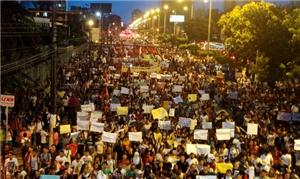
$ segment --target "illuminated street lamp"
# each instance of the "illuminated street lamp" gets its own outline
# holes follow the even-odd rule
[[[93,20],[89,20],[88,23],[88,24],[91,28],[94,24],[94,21]]]
[[[166,3],[166,5],[164,5],[164,9],[167,10],[169,9],[169,7]]]
[[[155,12],[155,10],[153,9],[151,9],[151,14],[154,14]]]
[[[186,7],[185,5],[183,8],[184,11],[187,11],[188,9],[187,5]]]
[[[97,18],[98,17],[102,16],[101,15],[101,14],[98,10],[96,13]]]
[[[158,7],[156,10],[156,13],[159,13],[160,11],[160,9]]]

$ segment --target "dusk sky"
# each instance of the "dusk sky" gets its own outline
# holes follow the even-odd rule
[[[126,23],[130,23],[131,19],[131,14],[134,9],[139,9],[143,11],[146,11],[152,8],[155,8],[159,6],[160,2],[161,1],[155,0],[150,0],[128,1],[112,0],[110,1],[68,1],[68,5],[69,9],[72,5],[80,6],[89,7],[90,3],[99,2],[108,3],[112,3],[112,13],[121,16],[123,22],[124,21]]]
[[[95,1],[86,1],[80,0],[82,1],[68,1],[68,8],[69,8],[74,5],[77,6],[89,7],[90,3],[99,2],[108,3],[112,3],[112,13],[121,16],[122,20],[126,23],[130,23],[131,19],[131,14],[134,9],[139,9],[143,11],[144,12],[151,9],[152,8],[156,8],[160,6],[160,0],[121,0],[99,1],[93,0]],[[216,8],[222,8],[222,6],[223,0],[214,0],[213,6]],[[208,7],[208,5],[200,1],[202,0],[199,0],[195,1],[195,8],[197,8],[201,6],[205,6]]]
[[[112,3],[112,13],[121,16],[122,20],[125,23],[130,23],[131,21],[131,14],[134,9],[139,9],[145,12],[146,11],[152,8],[158,8],[160,4],[160,0],[104,0],[106,1],[100,0],[76,0],[78,1],[67,0],[68,6],[69,9],[72,5],[78,6],[89,7],[90,3],[100,2],[105,3]],[[194,6],[195,10],[197,8],[204,7],[208,8],[208,3],[204,3],[203,0],[194,0]],[[221,10],[222,10],[223,6],[223,1],[225,0],[213,0],[213,8],[217,8]],[[264,1],[273,2],[279,2],[279,0],[266,0]],[[280,2],[287,2],[290,0],[280,0]]]

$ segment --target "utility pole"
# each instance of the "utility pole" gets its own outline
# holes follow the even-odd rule
[[[208,50],[210,50],[210,38],[211,34],[210,36],[211,32],[211,23],[212,9],[212,0],[209,0],[209,4],[210,2],[209,7],[209,15],[208,30]]]
[[[52,18],[52,48],[53,52],[51,60],[51,112],[52,114],[56,114],[56,97],[57,93],[56,86],[56,67],[57,49],[57,37],[56,18],[56,1],[53,1]],[[51,121],[50,120],[50,127],[49,144],[50,146],[53,142],[52,140],[53,126],[51,125]],[[49,119],[51,120],[53,119]]]

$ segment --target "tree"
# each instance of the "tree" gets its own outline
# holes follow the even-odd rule
[[[241,7],[237,7],[232,11],[226,14],[222,15],[218,23],[221,28],[222,35],[225,39],[225,44],[231,52],[235,52],[240,58],[252,60],[253,63],[258,62],[259,58],[256,58],[258,54],[269,60],[264,60],[262,61],[268,65],[262,65],[259,66],[256,64],[254,72],[258,73],[263,71],[263,69],[269,71],[264,72],[265,78],[259,78],[269,81],[277,80],[281,78],[283,71],[279,67],[281,63],[285,64],[294,58],[295,53],[292,53],[293,45],[291,42],[292,37],[292,33],[288,30],[287,26],[283,24],[285,17],[285,13],[281,9],[270,3],[258,2],[252,2]],[[257,70],[260,66],[262,70]],[[267,66],[269,68],[264,69]]]

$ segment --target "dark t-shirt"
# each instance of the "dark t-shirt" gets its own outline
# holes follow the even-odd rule
[[[177,164],[179,168],[180,168],[183,173],[185,173],[187,171],[188,167],[189,166],[187,162],[185,160],[184,162],[178,161]]]

